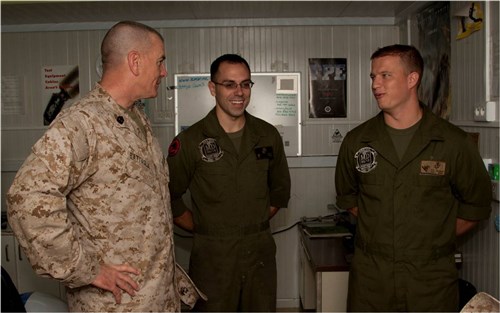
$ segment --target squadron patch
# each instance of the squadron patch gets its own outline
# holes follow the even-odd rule
[[[199,144],[199,148],[201,155],[203,161],[208,162],[214,162],[220,160],[224,154],[222,149],[220,147],[217,142],[214,138],[207,138],[200,142]]]
[[[181,146],[180,140],[176,137],[177,138],[174,138],[170,145],[168,149],[168,156],[171,157],[175,156],[180,150]]]
[[[376,168],[377,164],[376,158],[377,154],[377,153],[373,148],[369,147],[364,147],[359,150],[356,153],[354,157],[356,161],[356,168],[359,172],[363,173],[367,173],[371,171]]]

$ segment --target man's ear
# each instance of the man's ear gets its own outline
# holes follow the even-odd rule
[[[215,87],[216,87],[214,83],[211,81],[208,82],[208,87],[212,96],[215,96],[216,95],[215,91]]]
[[[408,87],[411,88],[416,87],[418,83],[420,76],[417,72],[411,72],[408,76]]]
[[[139,52],[135,51],[130,51],[127,56],[128,65],[130,70],[133,74],[133,75],[138,76],[139,74],[139,70],[140,56]]]

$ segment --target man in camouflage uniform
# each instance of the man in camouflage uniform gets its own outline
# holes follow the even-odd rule
[[[170,188],[174,218],[176,224],[194,233],[193,245],[190,262],[190,275],[201,290],[207,293],[208,302],[199,301],[195,307],[196,311],[276,311],[276,246],[269,227],[269,221],[281,207],[286,207],[290,196],[290,176],[281,136],[274,126],[247,113],[246,108],[250,100],[252,83],[248,63],[238,55],[227,54],[220,57],[212,63],[211,70],[210,92],[215,97],[216,107],[203,119],[179,134],[170,145],[168,162],[172,177]],[[182,198],[189,188],[193,206],[189,210]]]
[[[169,194],[167,187],[169,179],[167,164],[147,118],[142,109],[136,104],[138,99],[156,97],[161,78],[166,77],[164,43],[160,34],[148,26],[133,22],[120,22],[109,30],[102,42],[103,77],[90,93],[70,108],[63,111],[33,148],[31,153],[17,174],[7,196],[9,221],[24,251],[38,274],[54,278],[66,284],[68,304],[71,311],[180,311],[180,297],[191,305],[197,300],[196,288],[180,268],[176,268]]]
[[[380,114],[349,132],[341,145],[336,170],[337,205],[357,216],[356,246],[349,278],[348,301],[347,306],[349,311],[383,311],[387,312],[402,311],[448,311],[458,311],[458,275],[454,257],[456,237],[471,229],[480,220],[488,218],[491,210],[491,183],[476,146],[466,133],[450,123],[434,115],[431,110],[419,102],[417,92],[423,70],[423,60],[418,50],[411,46],[395,45],[379,49],[372,56],[371,76],[373,93],[381,110]]]

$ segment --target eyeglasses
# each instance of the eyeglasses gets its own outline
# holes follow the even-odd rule
[[[212,81],[214,84],[223,86],[224,87],[231,90],[236,90],[238,87],[239,86],[243,89],[247,89],[247,90],[252,88],[254,84],[254,82],[250,81],[246,81],[239,83],[239,84],[233,81],[229,81],[222,83],[220,83]]]

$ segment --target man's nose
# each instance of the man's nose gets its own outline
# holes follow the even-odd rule
[[[236,94],[241,95],[239,94],[243,94],[243,86],[242,88],[241,84],[237,84],[236,86],[235,93]]]
[[[163,64],[161,68],[161,74],[160,72],[161,77],[166,77],[168,74],[168,72],[167,72],[165,64]]]

